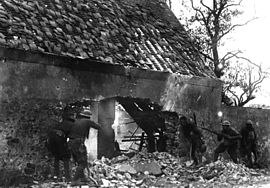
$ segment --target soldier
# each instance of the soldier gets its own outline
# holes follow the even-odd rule
[[[157,142],[157,151],[160,152],[166,152],[167,150],[167,137],[165,133],[164,135],[164,130],[161,129],[159,132],[159,136]]]
[[[243,153],[244,156],[247,156],[248,160],[248,166],[252,167],[256,164],[257,160],[257,143],[256,145],[257,140],[257,136],[253,126],[253,122],[250,120],[248,120],[245,125],[245,126],[241,128],[240,133],[242,137],[241,142],[241,149]],[[254,156],[254,161],[253,163],[252,156],[252,152]]]
[[[194,162],[195,165],[198,165],[198,159],[196,155],[196,152],[204,153],[206,151],[206,147],[204,143],[202,134],[195,123],[187,119],[187,117],[183,116],[180,119],[180,123],[183,133],[186,138],[191,144],[191,157]]]
[[[231,125],[229,121],[227,121],[227,120],[222,122],[222,129],[221,133],[218,134],[218,141],[221,141],[223,138],[223,142],[219,144],[219,146],[215,149],[214,154],[214,161],[216,161],[218,159],[219,153],[222,153],[227,150],[227,151],[233,162],[238,163],[238,155],[239,141],[241,138],[241,136],[238,131],[229,126]]]
[[[70,152],[68,148],[67,141],[67,137],[69,133],[69,131],[74,124],[74,114],[68,112],[68,113],[65,112],[62,117],[63,119],[58,125],[54,127],[48,132],[48,136],[47,147],[54,157],[54,178],[59,178],[59,166],[60,160],[63,161],[64,165],[64,172],[66,180],[66,181],[70,181],[71,177],[70,179],[69,162],[71,157]]]
[[[84,173],[84,169],[89,167],[88,166],[87,157],[87,152],[86,147],[84,143],[86,138],[88,138],[90,128],[100,129],[100,126],[94,122],[90,120],[91,113],[87,111],[86,111],[79,114],[78,115],[74,123],[75,123],[70,132],[69,137],[70,138],[69,145],[71,152],[73,158],[77,165],[76,171],[74,176],[73,179],[72,184],[75,185],[79,183],[81,181],[87,181],[87,180]]]
[[[147,151],[150,153],[152,153],[156,151],[156,142],[154,134],[155,134],[154,130],[151,130],[147,132]]]

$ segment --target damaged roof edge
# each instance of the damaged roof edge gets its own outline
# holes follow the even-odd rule
[[[161,72],[149,70],[142,70],[132,67],[126,67],[122,65],[105,63],[101,61],[94,59],[83,59],[64,56],[55,55],[53,54],[29,51],[11,48],[0,47],[0,59],[10,60],[29,63],[55,66],[69,68],[73,70],[97,72],[108,74],[120,75],[125,76],[132,78],[139,78],[151,80],[166,80],[170,73],[168,72]]]
[[[29,51],[11,48],[0,47],[0,59],[10,60],[29,63],[48,65],[68,68],[74,70],[84,71],[97,72],[108,74],[120,75],[123,76],[130,77],[130,79],[134,78],[138,78],[150,80],[167,80],[170,75],[178,75],[194,78],[191,80],[198,79],[215,80],[220,83],[220,80],[214,78],[193,76],[189,75],[184,75],[166,72],[147,70],[138,69],[133,67],[126,67],[122,65],[105,63],[101,61],[94,59],[83,59],[64,56],[55,55],[53,54]]]

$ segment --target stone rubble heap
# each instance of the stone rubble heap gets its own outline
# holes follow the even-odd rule
[[[240,164],[235,164],[231,162],[223,160],[212,163],[202,165],[199,167],[195,167],[190,165],[189,161],[185,161],[181,158],[177,158],[167,153],[153,153],[151,154],[139,153],[131,158],[123,155],[110,160],[105,158],[93,161],[91,165],[91,177],[97,181],[100,187],[116,187],[120,188],[137,187],[234,187],[242,185],[251,185],[257,182],[263,182],[269,180],[269,178],[265,170],[260,170],[250,169]],[[71,185],[58,183],[57,185],[51,183],[39,184],[36,181],[36,185],[32,186],[33,188],[44,187],[61,187],[65,185],[68,187]],[[90,187],[94,185],[92,182],[91,185],[87,185],[84,187]]]

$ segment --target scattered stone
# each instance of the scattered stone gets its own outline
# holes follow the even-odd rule
[[[192,166],[188,167],[185,165],[186,161],[175,157],[167,153],[138,153],[130,159],[123,156],[119,156],[110,160],[103,157],[102,159],[91,162],[90,169],[91,173],[86,173],[90,182],[96,181],[99,185],[99,187],[149,187],[190,187],[194,188],[209,187],[238,187],[238,185],[251,185],[257,183],[261,183],[270,182],[270,177],[266,170],[250,169],[241,164],[235,164],[230,161],[223,160],[199,166]],[[70,187],[70,184],[66,182],[40,181],[32,181],[31,188],[50,187]],[[21,182],[16,185],[20,185],[24,183],[21,177],[28,177],[17,171],[14,173],[6,173],[11,175],[9,179],[5,176],[9,180],[14,180],[14,177]],[[25,166],[32,169],[37,168],[34,164],[30,163]],[[84,184],[85,187],[91,187],[90,184],[86,185]],[[154,174],[160,174],[157,176]]]
[[[161,167],[157,162],[153,161],[149,162],[148,164],[148,162],[144,163],[146,162],[141,162],[137,164],[134,165],[135,170],[137,170],[139,172],[145,173],[146,175],[149,174],[153,175],[158,176],[162,174]]]
[[[127,172],[131,174],[136,174],[137,172],[133,167],[128,164],[121,164],[115,168],[117,169],[121,172]]]
[[[122,155],[118,156],[112,159],[112,162],[115,163],[120,163],[128,160],[129,158],[129,157],[125,155]]]

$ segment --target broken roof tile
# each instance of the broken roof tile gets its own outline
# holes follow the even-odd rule
[[[10,46],[30,50],[60,54],[73,57],[86,58],[93,56],[109,63],[126,65],[144,69],[151,69],[156,71],[183,72],[188,74],[205,75],[213,77],[213,73],[206,69],[195,48],[184,30],[175,30],[170,24],[155,17],[150,8],[141,7],[116,0],[102,1],[95,0],[91,1],[77,0],[70,1],[50,0],[28,0],[27,2],[22,0],[5,0],[0,5],[0,43],[4,46]],[[32,42],[25,41],[24,38],[31,40]],[[15,34],[21,37],[16,39]],[[128,58],[128,62],[122,61]],[[182,69],[190,69],[185,71]]]

